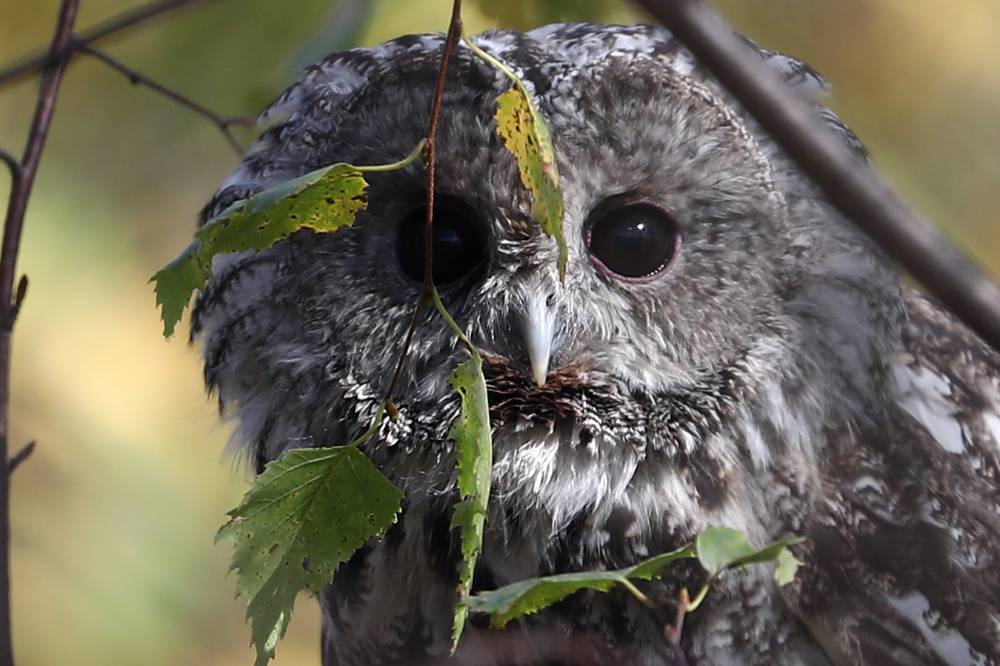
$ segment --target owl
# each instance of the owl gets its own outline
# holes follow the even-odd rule
[[[534,576],[622,567],[685,544],[710,525],[737,528],[758,544],[792,533],[807,539],[795,552],[805,564],[793,584],[779,588],[764,567],[720,579],[701,609],[687,618],[678,651],[663,638],[664,619],[621,591],[582,593],[497,631],[475,617],[452,658],[448,654],[460,549],[449,522],[457,494],[450,426],[460,409],[447,377],[466,353],[437,314],[423,312],[397,393],[398,419],[383,423],[364,451],[406,497],[398,524],[354,555],[322,594],[324,666],[578,666],[906,664],[1000,665],[1000,358],[946,312],[903,282],[877,248],[838,215],[774,143],[669,32],[657,27],[560,24],[528,32],[494,31],[474,40],[521,76],[550,127],[564,195],[568,268],[560,281],[555,243],[540,230],[514,161],[495,134],[495,102],[510,81],[462,46],[448,69],[439,132],[433,278],[445,304],[483,354],[494,440],[493,491],[473,590],[487,590]],[[290,448],[344,444],[368,428],[388,387],[423,279],[425,168],[419,161],[400,171],[370,174],[369,205],[352,228],[333,234],[297,233],[267,251],[222,256],[195,308],[191,337],[204,348],[204,379],[236,426],[232,446],[260,469]],[[424,34],[330,55],[264,111],[259,141],[203,211],[203,220],[269,186],[332,163],[379,164],[398,161],[426,134],[443,37]],[[803,62],[751,45],[751,52],[812,103],[818,116],[864,160],[862,144],[819,100],[826,87],[821,77]],[[695,590],[705,575],[693,564],[642,586],[667,611],[683,586]]]

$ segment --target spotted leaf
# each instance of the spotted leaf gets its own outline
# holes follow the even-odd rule
[[[564,204],[551,136],[547,125],[522,84],[518,83],[498,97],[496,116],[497,131],[507,149],[515,156],[522,183],[532,196],[532,215],[547,235],[555,239],[558,247],[558,268],[561,280],[565,275],[567,260],[567,247],[563,230]]]
[[[157,303],[161,308],[165,337],[170,337],[189,302],[193,292],[202,288],[212,275],[212,261],[215,256],[228,253],[265,249],[303,228],[326,234],[352,224],[358,212],[366,207],[368,185],[358,168],[345,164],[334,164],[280,184],[234,205],[202,226],[196,233],[193,241],[180,255],[152,277]]]

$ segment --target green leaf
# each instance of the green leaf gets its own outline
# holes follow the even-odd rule
[[[229,539],[235,542],[231,570],[237,570],[237,591],[249,600],[247,614],[257,655],[255,666],[265,666],[274,654],[276,644],[283,636],[290,620],[296,595],[301,589],[318,593],[332,581],[336,569],[371,538],[382,535],[395,521],[401,505],[402,495],[357,447],[298,449],[287,452],[280,460],[271,463],[252,485],[239,506],[230,513],[230,521],[219,530],[216,540]]]
[[[467,595],[471,587],[476,562],[481,550],[491,481],[492,459],[492,444],[487,392],[480,354],[473,349],[470,358],[458,366],[449,378],[453,387],[461,397],[461,413],[448,434],[455,441],[460,502],[455,505],[451,527],[460,531],[463,558],[459,576],[458,591],[460,601]],[[456,648],[469,611],[461,602],[456,606],[452,635],[452,652]]]
[[[661,576],[667,566],[677,560],[695,558],[694,548],[689,546],[675,551],[659,555],[633,566],[617,570],[561,574],[525,580],[491,591],[467,598],[465,602],[471,612],[490,614],[493,627],[501,628],[513,619],[540,611],[583,589],[606,592],[617,585],[628,584],[630,579],[651,579]]]
[[[803,563],[797,559],[790,549],[786,548],[779,553],[777,559],[778,565],[775,570],[774,577],[777,583],[781,586],[787,585],[793,581],[799,568]]]
[[[174,260],[154,275],[156,302],[161,308],[165,338],[171,336],[194,291],[201,289],[212,275],[212,259],[219,254],[265,249],[301,229],[309,229],[321,233],[333,232],[352,224],[358,212],[367,206],[367,184],[360,170],[348,164],[334,164],[275,186],[231,207],[205,224],[196,232],[193,242]]]
[[[697,536],[696,543],[698,558],[702,566],[710,575],[714,576],[740,559],[753,555],[757,551],[750,544],[745,535],[740,531],[728,528],[709,528]]]
[[[709,574],[714,577],[724,570],[746,566],[752,564],[778,561],[782,576],[794,576],[795,571],[800,563],[787,548],[804,540],[798,537],[785,537],[759,549],[753,547],[742,532],[727,528],[708,528],[696,538],[696,548],[699,561]]]
[[[514,156],[517,162],[521,181],[532,196],[532,215],[548,236],[556,240],[559,252],[558,265],[560,279],[564,279],[567,260],[567,247],[563,231],[564,202],[550,133],[547,125],[522,84],[518,83],[498,98],[496,115],[497,131],[507,148]]]

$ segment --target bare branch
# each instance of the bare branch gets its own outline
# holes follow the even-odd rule
[[[81,46],[99,42],[132,28],[143,24],[164,14],[195,3],[202,0],[158,0],[120,13],[78,34],[76,39],[57,52],[39,49],[0,69],[0,87],[20,81],[47,67],[58,62]]]
[[[26,295],[29,284],[29,281],[26,275],[22,275],[18,283],[14,298],[7,316],[0,323],[7,331],[12,330],[15,323],[18,317]]]
[[[908,208],[871,168],[861,163],[842,142],[820,123],[814,110],[796,97],[701,0],[634,0],[666,26],[733,95],[816,184],[837,209],[873,239],[890,256],[922,284],[924,288],[996,350],[1000,350],[1000,291],[990,278],[940,232]]]
[[[34,452],[36,445],[36,441],[30,441],[15,454],[10,460],[7,467],[7,471],[8,475],[13,474],[20,464],[21,464]]]
[[[430,302],[434,292],[433,275],[433,212],[435,191],[436,138],[448,65],[452,54],[462,34],[463,26],[461,15],[462,0],[454,0],[449,27],[443,48],[431,111],[430,123],[426,140],[427,170],[427,200],[425,224],[425,254],[423,286],[388,389],[386,399],[391,416],[395,412],[392,399],[408,355],[414,332],[417,326],[421,310]]]
[[[6,151],[0,149],[0,161],[3,161],[9,168],[11,175],[12,181],[16,181],[20,178],[21,170],[20,164],[14,156]]]
[[[165,86],[129,67],[112,57],[87,45],[79,45],[78,50],[97,59],[123,75],[133,84],[146,87],[201,116],[206,119],[218,128],[228,143],[240,157],[246,151],[233,134],[230,128],[235,125],[253,125],[253,119],[244,117],[223,117],[185,96]]]
[[[436,151],[436,140],[447,70],[451,55],[462,33],[461,0],[454,0],[452,14],[443,50],[441,62],[437,78],[431,112],[430,124],[427,139],[427,200],[425,224],[425,258],[423,288],[423,299],[429,297],[434,288],[433,281],[433,220],[435,189]]]
[[[16,264],[24,221],[24,217],[52,120],[58,94],[68,59],[57,57],[68,50],[73,38],[73,27],[81,0],[62,0],[56,28],[49,52],[53,64],[45,70],[39,90],[36,107],[23,158],[10,192],[0,254],[0,319],[12,325],[0,327],[0,466],[0,579],[0,665],[13,666],[14,659],[11,637],[10,586],[10,464],[8,457],[11,349],[13,313],[26,290],[26,281],[19,287],[17,301],[12,300]]]

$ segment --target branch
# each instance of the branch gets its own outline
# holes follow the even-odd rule
[[[78,50],[97,59],[123,75],[134,85],[144,86],[201,116],[206,119],[218,128],[234,151],[241,157],[246,151],[233,134],[230,128],[235,125],[251,126],[254,119],[240,116],[234,117],[223,117],[183,95],[166,87],[150,78],[125,65],[113,57],[84,44],[80,44]]]
[[[36,445],[36,441],[31,441],[23,447],[13,456],[11,458],[8,464],[8,475],[10,475],[34,452]]]
[[[11,154],[1,149],[0,150],[0,161],[3,161],[9,168],[11,175],[12,181],[16,181],[20,178],[21,170],[20,162]]]
[[[70,47],[73,37],[73,27],[81,0],[62,0],[57,25],[49,52],[52,65],[45,72],[42,78],[35,111],[24,154],[18,169],[11,168],[16,175],[11,188],[5,219],[2,245],[0,249],[0,319],[5,323],[0,329],[0,666],[13,666],[14,659],[11,637],[10,589],[10,476],[11,464],[8,458],[11,342],[14,315],[26,290],[26,281],[22,281],[16,301],[12,300],[15,271],[25,213],[51,124],[60,86],[68,59],[58,57]]]
[[[120,13],[78,34],[75,40],[68,43],[59,51],[41,50],[28,54],[0,70],[0,87],[15,83],[24,79],[43,69],[70,57],[82,46],[95,43],[145,23],[166,13],[194,3],[201,0],[159,0]]]
[[[678,599],[676,603],[676,612],[673,624],[664,627],[664,636],[668,643],[673,663],[673,666],[687,666],[687,660],[681,645],[681,638],[683,630],[685,618],[689,609],[690,599],[686,588],[682,588]]]
[[[990,278],[940,232],[908,208],[871,168],[861,163],[828,128],[821,125],[815,110],[796,97],[701,0],[634,0],[672,32],[723,85],[819,187],[833,206],[860,228],[931,293],[995,350],[1000,350],[1000,291]]]
[[[454,0],[449,27],[443,47],[442,57],[436,82],[428,133],[426,139],[427,171],[427,204],[426,208],[424,277],[421,293],[408,329],[397,364],[387,391],[386,402],[391,416],[395,416],[395,409],[392,403],[392,397],[396,389],[409,352],[414,332],[418,324],[420,312],[433,299],[435,292],[433,281],[433,214],[435,190],[436,140],[447,70],[450,58],[462,34],[463,26],[461,15],[462,0]]]

